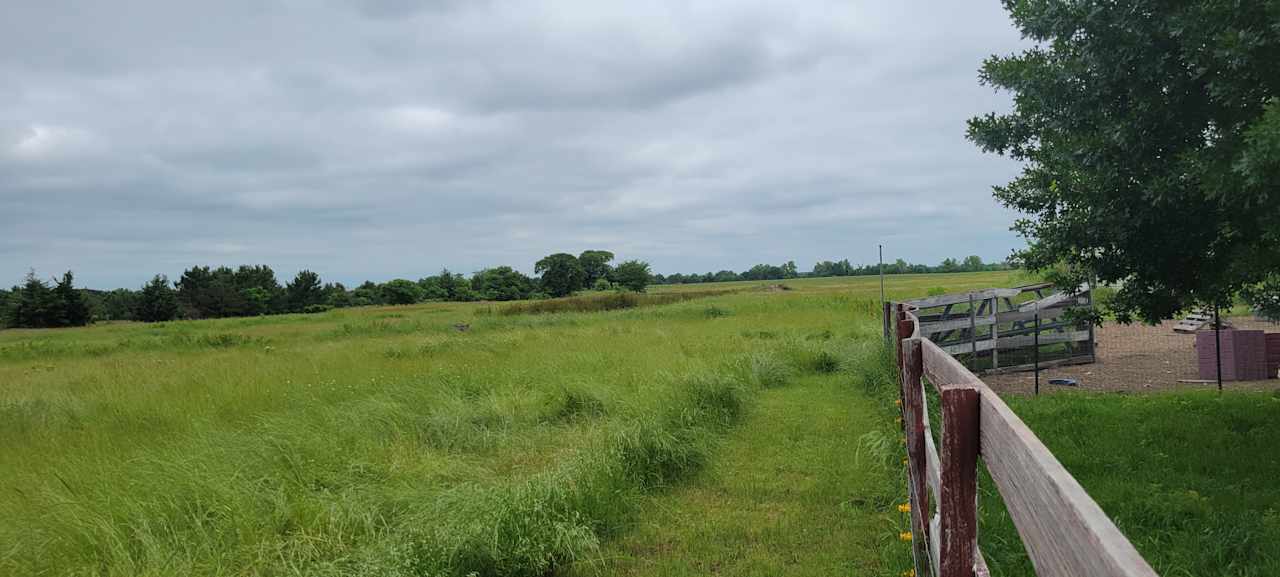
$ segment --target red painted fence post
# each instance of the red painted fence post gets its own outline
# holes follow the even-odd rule
[[[941,396],[943,428],[941,454],[941,480],[939,506],[941,512],[940,527],[940,577],[973,577],[975,573],[977,529],[977,459],[979,451],[979,435],[980,393],[976,386],[955,385],[942,388]]]
[[[916,563],[928,565],[930,556],[929,546],[930,540],[928,518],[930,507],[926,469],[925,420],[929,416],[925,414],[922,383],[923,369],[923,353],[920,339],[913,338],[902,341],[903,355],[903,399],[909,472],[910,514]],[[916,574],[921,574],[918,566]],[[903,322],[909,325],[910,321]]]

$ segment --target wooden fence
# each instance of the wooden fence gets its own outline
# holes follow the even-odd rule
[[[969,369],[986,373],[1016,371],[1070,364],[1091,363],[1095,361],[1093,324],[1084,319],[1089,315],[1072,315],[1071,311],[1093,308],[1092,290],[1087,285],[1074,291],[1055,292],[1051,284],[1043,283],[1015,288],[999,288],[929,297],[903,302],[912,308],[918,319],[921,336],[930,340],[945,352],[960,358]]]
[[[1156,577],[1156,573],[1078,483],[1011,409],[982,381],[934,342],[921,336],[919,321],[910,305],[893,304],[903,419],[908,455],[910,509],[916,576],[969,577],[989,575],[977,538],[977,465],[980,457],[995,482],[1038,575],[1056,577]],[[924,379],[936,389],[941,403],[941,453],[937,448],[929,420]]]

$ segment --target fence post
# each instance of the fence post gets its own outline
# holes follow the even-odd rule
[[[891,336],[890,332],[891,330],[891,322],[890,318],[891,314],[892,304],[886,301],[882,303],[883,314],[882,312],[883,326],[883,331],[884,339],[888,340]]]
[[[1223,389],[1222,366],[1221,341],[1220,335],[1221,327],[1219,309],[1219,305],[1215,303],[1214,308],[1214,327],[1215,343],[1216,365],[1216,374],[1217,390],[1221,393]]]
[[[897,364],[900,369],[903,367],[903,362],[902,339],[910,332],[908,328],[905,332],[903,326],[906,319],[905,306],[901,303],[896,304],[895,326],[897,333],[894,339],[895,343]]]
[[[977,458],[979,450],[979,431],[980,393],[976,387],[967,385],[945,387],[941,392],[943,428],[941,454],[941,493],[939,497],[940,521],[940,577],[975,577],[977,529]]]
[[[933,538],[928,531],[929,524],[928,517],[930,509],[927,485],[927,470],[924,420],[928,418],[924,413],[924,406],[922,382],[923,368],[923,353],[920,339],[912,338],[903,341],[904,357],[903,399],[908,459],[910,515],[913,538],[912,543],[917,575],[922,575],[921,565],[930,566],[930,543]]]
[[[999,352],[998,330],[999,318],[998,314],[999,302],[996,296],[992,296],[991,301],[992,305],[990,311],[992,316],[993,322],[991,326],[991,335],[992,347],[991,351],[992,363],[992,370],[998,369],[999,365],[998,350]]]

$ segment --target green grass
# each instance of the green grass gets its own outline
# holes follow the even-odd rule
[[[606,561],[622,545],[642,538],[654,506],[680,504],[684,489],[724,480],[740,467],[770,464],[813,478],[808,496],[796,496],[796,512],[774,530],[773,542],[810,550],[823,543],[848,549],[839,556],[813,552],[817,566],[856,567],[870,574],[897,574],[906,547],[885,539],[895,521],[883,505],[900,486],[892,452],[890,418],[875,395],[892,379],[864,351],[879,338],[878,280],[861,278],[788,281],[791,291],[744,291],[665,305],[603,312],[495,315],[489,302],[337,310],[319,314],[157,324],[110,323],[76,330],[0,330],[0,522],[0,575],[534,575],[615,567]],[[919,296],[940,279],[891,278],[890,295]],[[710,556],[731,544],[735,519],[708,520],[726,531],[718,541],[686,545]],[[850,450],[855,438],[883,463],[859,468],[837,458]],[[808,404],[824,424],[821,435],[790,439],[805,432],[800,411]],[[993,287],[1009,279],[1002,274],[955,276],[956,284]],[[776,558],[777,574],[809,574]],[[747,464],[752,450],[772,460]]]
[[[1056,394],[1033,398],[1010,398],[1009,403],[1092,496],[1161,576],[1267,576],[1280,574],[1280,469],[1275,447],[1280,438],[1280,396],[1271,393],[1193,392],[1135,396],[1115,395]],[[995,575],[1029,575],[1032,567],[989,477],[982,480],[980,542]]]

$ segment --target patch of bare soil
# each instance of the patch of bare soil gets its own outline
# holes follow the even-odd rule
[[[1083,390],[1099,392],[1141,392],[1177,389],[1216,389],[1216,382],[1205,383],[1185,382],[1199,380],[1194,334],[1180,334],[1173,331],[1174,321],[1167,321],[1156,326],[1140,324],[1124,325],[1113,323],[1106,324],[1095,330],[1098,363],[1045,369],[1040,372],[1040,393],[1049,393],[1065,390]],[[1030,394],[1034,392],[1035,375],[1031,372],[982,376],[983,381],[1000,393]],[[1242,382],[1224,382],[1224,390],[1265,390],[1280,389],[1280,380],[1272,379],[1264,381]],[[1266,330],[1270,332],[1280,332],[1280,326],[1246,317],[1229,319],[1234,328]],[[1048,384],[1049,379],[1072,378],[1079,384],[1074,387]]]

